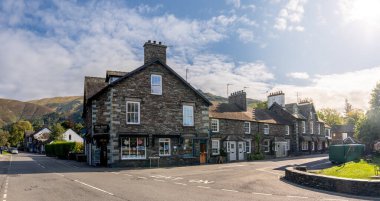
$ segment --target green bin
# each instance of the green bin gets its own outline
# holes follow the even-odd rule
[[[329,148],[329,160],[334,163],[339,163],[337,164],[345,163],[350,161],[361,160],[359,159],[363,156],[365,149],[365,145],[361,144],[340,144],[338,145],[331,145]]]

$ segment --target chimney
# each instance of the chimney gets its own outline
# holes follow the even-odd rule
[[[237,92],[230,93],[232,94],[228,97],[228,100],[229,104],[234,104],[242,110],[245,111],[247,111],[247,105],[246,92],[242,91],[237,91]]]
[[[166,50],[167,46],[164,45],[160,42],[156,43],[156,41],[151,42],[151,40],[147,40],[149,41],[145,43],[143,47],[144,47],[144,64],[155,60],[158,59],[165,63],[166,63]]]
[[[268,110],[275,102],[284,108],[285,106],[285,95],[282,91],[278,91],[276,92],[270,93],[268,96],[268,101],[267,106],[268,104]]]

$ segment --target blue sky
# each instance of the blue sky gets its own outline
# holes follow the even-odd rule
[[[185,68],[189,69],[189,82],[196,87],[215,94],[226,96],[226,83],[232,83],[230,91],[246,89],[249,97],[264,100],[269,92],[280,90],[286,92],[286,102],[295,102],[297,92],[301,98],[312,98],[316,104],[317,108],[332,107],[342,110],[345,97],[357,108],[367,109],[370,92],[380,78],[380,58],[377,54],[380,50],[380,13],[375,9],[380,7],[380,2],[375,0],[321,0],[317,1],[297,0],[240,1],[238,0],[192,1],[96,1],[22,1],[4,0],[0,2],[0,70],[2,77],[0,81],[0,97],[23,100],[57,96],[83,95],[83,76],[104,76],[107,69],[129,71],[143,64],[143,44],[148,40],[161,41],[168,46],[168,64],[181,75],[185,76]]]

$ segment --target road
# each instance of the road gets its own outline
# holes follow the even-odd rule
[[[29,153],[20,153],[16,155],[0,156],[0,201],[31,201],[35,200],[42,201],[81,201],[85,200],[118,201],[122,200],[141,201],[191,201],[195,200],[200,201],[263,200],[261,201],[274,200],[288,201],[301,200],[376,200],[373,198],[359,197],[322,191],[301,187],[281,180],[286,166],[297,164],[305,164],[310,167],[316,168],[328,164],[326,156],[322,155],[311,157],[304,157],[279,160],[270,160],[211,165],[166,168],[138,169],[98,168],[88,166],[82,163],[57,159]]]

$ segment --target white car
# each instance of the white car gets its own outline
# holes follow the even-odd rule
[[[18,154],[18,149],[16,148],[11,148],[11,153],[14,154]]]

